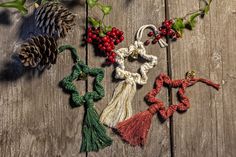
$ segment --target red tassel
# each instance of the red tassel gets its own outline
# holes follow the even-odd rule
[[[148,131],[149,131],[152,120],[153,115],[158,111],[159,107],[159,105],[152,105],[145,111],[139,113],[124,121],[117,124],[116,129],[116,130],[123,140],[133,146],[137,146],[138,145],[142,146],[145,144],[147,137]]]

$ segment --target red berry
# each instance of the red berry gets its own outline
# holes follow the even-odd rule
[[[116,27],[113,27],[112,30],[113,33],[116,29]]]
[[[92,27],[89,27],[88,30],[90,33],[92,31]]]
[[[155,39],[152,41],[152,44],[156,44],[158,41],[159,40]]]
[[[112,50],[111,46],[109,46],[105,49],[108,51],[112,51]]]
[[[166,33],[166,30],[162,30],[161,33],[162,35],[166,35],[167,31]]]
[[[97,37],[97,35],[93,34],[92,37],[94,39],[98,38]]]
[[[101,44],[99,44],[98,47],[100,49],[104,46]]]
[[[107,31],[107,35],[110,36],[111,34],[110,30],[108,33]]]
[[[88,32],[88,37],[92,37],[93,33],[92,32]]]
[[[161,33],[160,35],[159,33],[155,38],[158,40],[160,40],[162,37]]]
[[[104,45],[106,47],[110,46],[111,45],[107,42],[105,42]]]
[[[103,51],[107,50],[105,49],[107,48],[103,46],[101,49]]]
[[[112,51],[111,56],[115,57],[117,55],[115,54],[117,53],[113,52]]]
[[[115,42],[115,44],[119,44],[120,42],[120,40],[118,38]]]
[[[147,39],[144,43],[145,46],[148,46],[150,43],[149,39],[148,41]]]
[[[105,42],[107,42],[108,38],[107,36],[106,36],[101,39]]]
[[[148,35],[150,37],[152,37],[154,34],[154,32],[149,32]]]
[[[89,37],[87,40],[88,43],[91,43],[92,41],[91,37],[90,39]]]
[[[118,39],[121,41],[125,40],[124,39],[124,37],[122,36]]]
[[[125,33],[122,31],[120,31],[119,34],[121,36]]]
[[[116,33],[115,32],[111,32],[111,36],[114,37],[116,36]]]

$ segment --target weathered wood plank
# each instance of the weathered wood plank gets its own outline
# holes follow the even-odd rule
[[[17,156],[26,157],[30,156],[37,157],[54,157],[65,156],[63,157],[87,156],[84,154],[80,154],[79,151],[81,140],[81,127],[83,115],[83,108],[72,109],[69,105],[69,95],[62,92],[62,89],[58,87],[58,82],[65,76],[71,72],[72,60],[69,54],[70,53],[59,55],[58,60],[56,65],[53,65],[51,69],[44,72],[40,77],[36,77],[29,79],[25,76],[15,81],[4,81],[5,73],[2,73],[4,67],[3,63],[11,57],[14,48],[22,39],[26,39],[34,30],[33,17],[20,18],[20,15],[16,14],[9,14],[9,19],[12,24],[0,24],[0,30],[1,34],[0,39],[1,69],[1,76],[0,88],[1,92],[0,97],[0,113],[1,117],[0,122],[1,127],[0,130],[0,156],[9,157]],[[79,49],[80,57],[85,60],[85,48],[80,48],[81,37],[83,32],[82,27],[85,27],[85,23],[81,22],[86,18],[85,4],[80,5],[78,3],[73,6],[72,11],[78,15],[77,20],[77,24],[73,32],[70,33],[67,38],[60,41],[60,44],[70,44],[75,46]],[[85,83],[77,83],[82,95],[85,91]],[[10,69],[19,69],[19,63],[14,67],[10,67]],[[16,75],[12,72],[12,76]]]
[[[176,157],[203,156],[225,156],[229,157],[234,156],[236,144],[236,115],[234,102],[235,100],[235,80],[234,76],[236,75],[234,60],[236,59],[235,51],[235,36],[236,32],[235,25],[236,20],[233,14],[236,5],[235,1],[227,1],[213,0],[210,14],[206,16],[204,20],[199,20],[198,24],[195,30],[191,32],[186,32],[183,39],[181,39],[176,43],[172,44],[171,48],[172,60],[172,67],[173,78],[183,78],[185,73],[189,70],[194,70],[197,72],[197,76],[211,79],[216,82],[222,83],[222,88],[218,93],[215,90],[200,83],[190,88],[187,92],[192,105],[190,109],[184,114],[174,114],[174,153]],[[198,9],[198,2],[196,1],[180,0],[178,1],[170,0],[170,13],[171,17],[182,16],[186,13],[194,9]]]
[[[117,27],[125,32],[125,41],[120,45],[116,48],[126,47],[134,41],[134,36],[139,27],[145,24],[159,24],[164,18],[165,14],[165,10],[164,1],[158,1],[152,0],[148,1],[138,0],[132,1],[128,0],[124,1],[125,0],[109,1],[107,0],[102,2],[113,5],[113,10],[111,14],[105,21],[106,23]],[[119,157],[146,156],[170,156],[169,126],[169,122],[168,121],[162,124],[156,116],[153,120],[151,129],[149,133],[148,141],[144,149],[137,147],[132,147],[127,144],[123,143],[119,137],[110,131],[110,134],[114,141],[112,146],[105,149],[97,153],[89,153],[89,156],[115,156]],[[148,74],[149,78],[148,83],[138,90],[135,97],[132,105],[135,113],[145,110],[148,106],[143,100],[144,96],[152,89],[156,76],[161,72],[166,72],[166,54],[165,49],[161,49],[158,45],[147,47],[147,53],[155,55],[159,57],[159,62],[157,66]],[[107,105],[111,99],[114,90],[118,83],[114,79],[113,75],[112,75],[114,67],[105,67],[105,78],[103,82],[105,87],[106,92],[106,96],[100,101],[96,103],[96,107],[100,113]],[[88,65],[95,67],[100,67],[104,60],[104,58],[96,57],[92,48],[89,45],[88,58]],[[128,69],[135,72],[139,67],[141,63],[135,62],[127,63],[126,65]],[[159,96],[165,101],[167,101],[167,91],[163,90]],[[88,16],[94,16],[98,14],[98,12],[90,11]],[[89,89],[91,89],[91,83],[89,83]],[[143,38],[146,38],[145,34]]]

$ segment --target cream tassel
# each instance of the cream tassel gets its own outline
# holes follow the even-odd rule
[[[100,118],[100,121],[110,127],[115,127],[117,123],[132,116],[132,109],[131,104],[134,96],[136,92],[136,83],[133,81],[128,82],[125,80],[121,82],[120,82],[116,88],[113,94],[113,98],[112,99],[108,105],[104,110]]]
[[[113,94],[113,96],[107,107],[104,110],[101,115],[100,120],[101,122],[110,127],[114,127],[117,123],[122,121],[132,116],[132,108],[131,104],[133,99],[136,92],[136,84],[138,84],[142,85],[146,84],[148,79],[147,74],[148,71],[154,67],[157,63],[157,57],[150,55],[146,54],[146,51],[142,41],[141,43],[141,37],[143,33],[143,31],[147,28],[151,28],[155,30],[157,28],[153,25],[146,25],[139,28],[141,29],[138,30],[135,43],[128,48],[122,48],[116,51],[117,56],[116,57],[116,61],[118,65],[115,70],[117,79],[124,79],[116,88]],[[132,73],[126,70],[124,62],[126,57],[130,56],[137,60],[138,56],[138,55],[147,61],[147,62],[142,65],[141,65],[139,73]]]

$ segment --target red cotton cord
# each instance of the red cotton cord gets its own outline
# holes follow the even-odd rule
[[[156,79],[155,83],[155,87],[145,96],[145,100],[152,105],[146,110],[137,114],[126,120],[117,124],[116,129],[117,133],[120,135],[123,140],[127,142],[133,146],[139,145],[142,146],[145,144],[147,137],[148,132],[151,124],[152,118],[155,113],[159,113],[161,117],[165,120],[167,119],[174,114],[175,111],[183,112],[187,110],[190,106],[190,103],[188,98],[185,94],[185,90],[186,88],[191,86],[198,82],[200,82],[204,83],[209,86],[211,86],[217,90],[219,90],[220,85],[214,83],[209,80],[201,78],[194,78],[193,76],[189,76],[184,79],[178,80],[171,80],[170,77],[165,74],[161,73]],[[163,86],[174,88],[179,88],[178,92],[177,92],[179,99],[179,103],[171,105],[166,109],[164,105],[164,102],[156,97],[156,96],[160,91]]]

